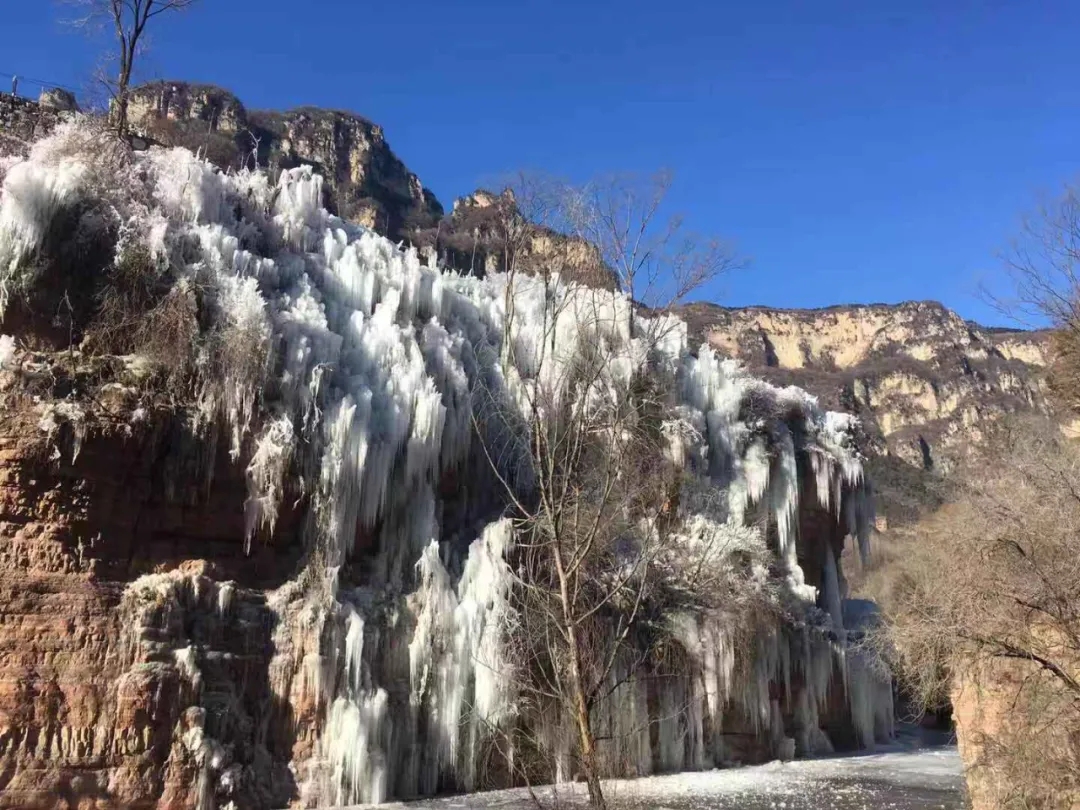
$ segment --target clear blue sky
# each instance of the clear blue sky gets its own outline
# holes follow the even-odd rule
[[[695,229],[731,238],[752,261],[751,268],[716,285],[704,296],[731,305],[819,306],[834,303],[936,298],[971,318],[996,320],[973,293],[978,279],[997,270],[995,255],[1041,192],[1052,192],[1080,171],[1080,3],[1055,1],[969,2],[965,0],[708,2],[704,0],[501,0],[366,2],[359,0],[204,0],[183,16],[160,20],[141,78],[182,78],[219,84],[234,90],[250,108],[312,104],[351,109],[383,125],[393,149],[446,204],[482,183],[525,167],[580,179],[602,172],[675,170],[672,203]],[[57,7],[47,0],[0,0],[0,70],[78,87],[84,84],[101,45],[56,24]]]

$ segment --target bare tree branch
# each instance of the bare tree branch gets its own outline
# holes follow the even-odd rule
[[[149,22],[164,13],[184,10],[195,4],[196,0],[59,0],[73,9],[72,15],[66,20],[70,25],[90,31],[95,31],[108,24],[114,31],[117,47],[115,76],[110,76],[102,70],[100,77],[103,84],[109,91],[113,101],[111,112],[113,124],[122,136],[127,136],[129,127],[128,112],[130,86],[135,74],[135,67]]]

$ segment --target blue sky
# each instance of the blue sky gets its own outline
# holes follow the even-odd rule
[[[1064,2],[969,2],[965,0],[706,2],[702,0],[549,0],[370,3],[350,0],[204,0],[185,15],[160,20],[141,78],[182,78],[228,86],[251,108],[315,104],[354,110],[383,125],[393,148],[448,207],[453,198],[519,169],[541,170],[579,180],[607,172],[674,170],[671,204],[694,229],[732,239],[753,264],[705,290],[703,297],[730,305],[819,306],[837,303],[938,299],[973,319],[1000,321],[975,295],[976,283],[999,273],[995,255],[1015,231],[1021,214],[1080,171],[1080,4]],[[57,24],[58,8],[47,0],[0,0],[0,70],[81,88],[103,45]]]

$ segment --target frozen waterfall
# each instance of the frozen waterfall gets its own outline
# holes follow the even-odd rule
[[[846,723],[857,745],[868,746],[892,733],[890,676],[848,641],[839,558],[847,536],[865,552],[873,508],[853,439],[854,419],[824,411],[801,389],[768,386],[707,346],[690,346],[682,322],[666,320],[663,341],[647,345],[642,333],[650,324],[623,295],[535,277],[472,277],[449,272],[322,208],[322,179],[307,166],[283,172],[275,185],[262,173],[223,174],[184,149],[150,149],[115,176],[128,239],[139,239],[179,280],[207,286],[222,330],[266,336],[271,352],[265,381],[230,380],[199,403],[207,418],[228,422],[234,457],[247,465],[246,543],[257,543],[276,532],[280,510],[295,502],[307,503],[305,575],[269,598],[279,617],[272,685],[282,702],[314,707],[300,722],[313,743],[293,768],[311,804],[351,804],[493,785],[508,772],[506,760],[530,754],[491,746],[495,729],[531,722],[553,752],[548,778],[572,779],[572,738],[556,717],[540,719],[522,711],[501,642],[513,629],[513,526],[480,444],[495,449],[502,476],[521,475],[521,439],[514,430],[531,385],[558,386],[581,343],[600,339],[610,350],[609,374],[626,379],[646,363],[664,363],[676,385],[679,405],[665,425],[670,453],[693,479],[679,515],[686,544],[722,535],[725,553],[752,552],[755,563],[745,574],[777,592],[786,620],[749,625],[736,610],[670,617],[680,660],[628,676],[595,711],[609,743],[604,759],[612,773],[703,768],[754,755],[731,740],[753,738],[755,751],[813,753],[832,748],[831,730]],[[66,127],[7,170],[0,212],[0,308],[19,282],[23,259],[39,246],[56,211],[97,193],[101,166],[81,166],[51,141],[78,140],[78,128]],[[828,517],[829,537],[804,537],[803,517],[811,512]]]

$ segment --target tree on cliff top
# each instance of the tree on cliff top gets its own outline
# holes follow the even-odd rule
[[[1051,327],[1051,360],[1047,379],[1051,393],[1059,406],[1080,414],[1080,189],[1067,185],[1061,194],[1042,203],[1035,212],[1025,218],[1019,233],[1003,256],[1005,270],[1013,289],[1011,296],[1003,297],[988,293],[991,303],[1002,313],[1028,327]]]
[[[144,35],[150,22],[165,13],[184,10],[194,4],[197,0],[63,0],[66,4],[77,9],[70,22],[73,26],[86,29],[96,29],[103,25],[111,25],[116,37],[118,63],[115,76],[109,76],[103,69],[99,78],[108,90],[112,100],[111,116],[114,126],[121,135],[126,135],[128,130],[128,114],[129,92],[137,57],[142,53],[145,42]]]

